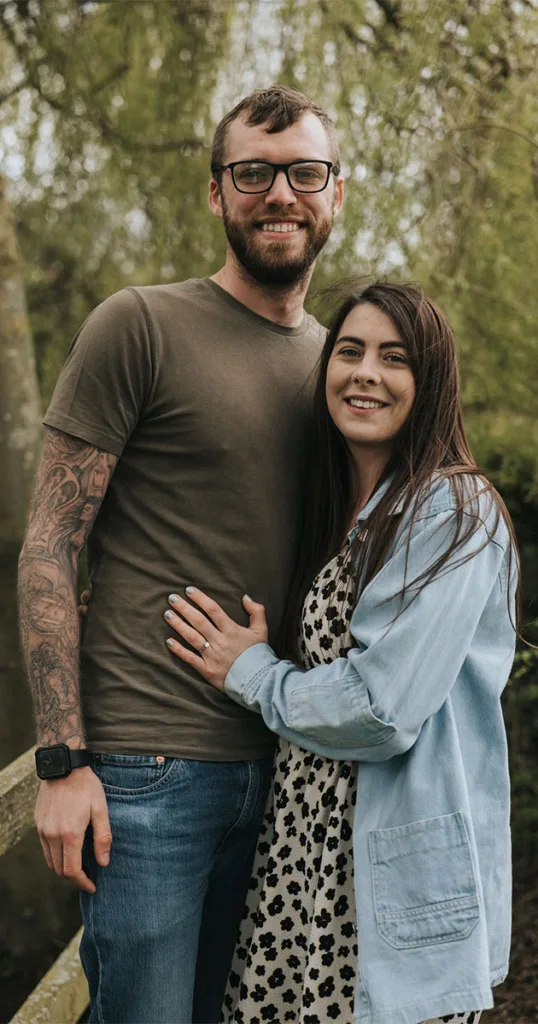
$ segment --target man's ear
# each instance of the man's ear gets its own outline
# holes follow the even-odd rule
[[[342,207],[344,200],[344,178],[340,175],[336,180],[335,184],[334,207],[334,216],[336,217],[339,213]]]
[[[211,211],[214,215],[221,219],[223,218],[222,205],[222,198],[220,185],[215,178],[211,178],[209,185],[208,204]]]

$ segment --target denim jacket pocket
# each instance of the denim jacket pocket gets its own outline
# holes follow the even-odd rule
[[[479,920],[479,900],[468,835],[463,814],[458,811],[453,813],[407,824],[403,826],[369,831],[369,846],[373,885],[375,915],[378,932],[387,943],[397,949],[420,947],[463,939],[470,935]]]

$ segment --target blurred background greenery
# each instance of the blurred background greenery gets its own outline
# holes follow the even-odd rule
[[[458,334],[467,426],[476,457],[506,498],[519,535],[524,573],[526,637],[538,643],[538,606],[533,601],[538,581],[538,428],[536,412],[538,366],[538,6],[531,0],[108,0],[0,0],[0,165],[5,197],[0,200],[0,468],[6,484],[0,515],[0,557],[3,575],[0,689],[5,710],[1,749],[4,764],[34,742],[28,700],[22,681],[14,618],[14,565],[36,445],[38,419],[50,396],[73,334],[92,307],[121,287],[209,275],[220,266],[225,251],[222,227],[206,210],[211,132],[220,116],[251,89],[278,81],[301,89],[327,109],[337,125],[347,190],[346,205],[317,267],[311,293],[351,273],[417,280],[444,307]],[[534,968],[538,910],[538,660],[536,651],[521,644],[505,702],[512,761],[515,888],[515,919],[512,970],[487,1021],[537,1022],[538,984]],[[78,925],[75,895],[46,875],[33,837],[0,862],[0,894],[9,912],[0,930],[0,981],[10,1015]],[[9,455],[17,436],[17,460]]]

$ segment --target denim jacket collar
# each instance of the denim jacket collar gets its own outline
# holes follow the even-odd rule
[[[375,491],[363,509],[359,512],[354,525],[347,535],[350,541],[354,540],[363,522],[368,519],[386,493],[394,479],[394,473],[391,473],[387,478]],[[401,511],[403,503],[403,497],[401,497],[391,511],[391,514],[395,514]]]

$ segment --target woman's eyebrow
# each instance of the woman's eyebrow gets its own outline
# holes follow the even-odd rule
[[[407,344],[400,340],[394,340],[380,343],[378,348],[382,349],[398,347],[407,350],[408,348]],[[366,342],[361,338],[354,336],[344,336],[338,338],[336,344],[340,344],[342,342],[351,342],[357,345],[366,346]]]

